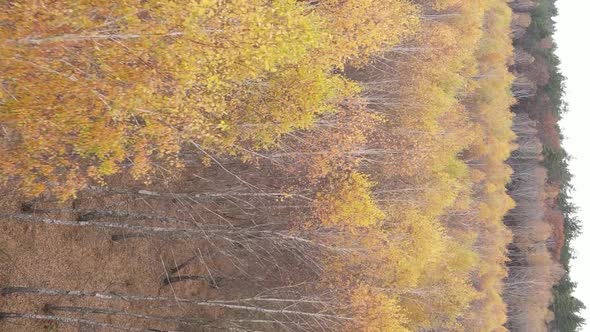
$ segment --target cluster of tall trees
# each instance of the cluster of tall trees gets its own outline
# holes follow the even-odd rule
[[[518,78],[513,88],[514,95],[520,100],[514,109],[516,115],[513,128],[518,136],[518,148],[512,155],[509,162],[515,173],[508,190],[518,205],[506,217],[506,223],[514,233],[514,240],[509,253],[511,260],[509,265],[510,273],[506,283],[506,297],[509,307],[510,317],[509,326],[519,329],[548,329],[554,331],[577,331],[585,321],[579,316],[584,305],[572,295],[575,285],[568,277],[569,261],[572,255],[571,240],[579,233],[580,224],[576,217],[576,208],[570,203],[571,175],[568,170],[569,157],[561,146],[562,136],[557,123],[568,107],[563,100],[563,89],[564,79],[558,68],[559,63],[552,40],[554,29],[553,17],[558,14],[553,0],[535,1],[513,1],[510,6],[517,12],[512,23],[515,49],[512,69]],[[511,288],[513,284],[527,286]]]
[[[525,112],[515,115],[513,128],[518,137],[518,147],[509,159],[509,163],[514,172],[509,188],[510,195],[516,202],[516,207],[506,215],[505,222],[510,228],[513,234],[513,241],[509,248],[509,274],[504,287],[504,298],[508,305],[509,318],[508,327],[513,330],[544,330],[547,323],[554,319],[548,308],[552,299],[551,286],[557,282],[563,274],[561,266],[550,251],[554,251],[562,245],[555,236],[554,228],[559,226],[559,219],[553,224],[549,218],[550,211],[546,209],[547,204],[554,199],[547,190],[547,172],[541,163],[543,148],[536,129],[536,123]]]
[[[202,1],[197,4],[190,1],[134,1],[121,3],[99,2],[54,3],[46,5],[32,1],[2,3],[1,26],[3,80],[1,121],[4,125],[1,168],[3,179],[15,180],[28,194],[51,192],[65,199],[84,187],[90,179],[100,182],[104,177],[128,168],[136,178],[148,180],[154,169],[153,162],[173,167],[183,163],[179,158],[180,150],[190,142],[203,149],[235,155],[272,146],[282,134],[298,129],[309,128],[317,116],[336,111],[345,99],[352,97],[359,88],[333,70],[347,63],[362,63],[372,53],[399,42],[402,37],[416,28],[418,7],[404,0],[379,2],[374,1],[308,4],[292,1],[267,2],[263,1]],[[346,12],[355,12],[354,17],[346,17]],[[378,10],[387,6],[392,10]]]
[[[516,97],[522,101],[537,95],[537,85],[530,75],[511,75],[508,64],[524,68],[535,64],[535,56],[522,48],[513,53],[512,36],[525,36],[533,19],[527,14],[513,15],[511,8],[502,0],[459,1],[455,0],[187,1],[100,1],[50,2],[24,0],[0,3],[0,182],[20,194],[21,205],[2,209],[2,222],[60,229],[102,229],[110,242],[129,246],[154,244],[173,249],[179,258],[158,257],[150,262],[165,272],[155,289],[107,285],[107,290],[71,288],[63,281],[29,285],[15,275],[0,285],[6,307],[0,315],[0,321],[41,321],[61,325],[85,325],[130,331],[161,330],[409,331],[430,330],[500,331],[519,326],[521,318],[537,324],[526,307],[536,305],[546,314],[551,295],[538,282],[561,276],[548,250],[556,252],[569,237],[556,238],[555,226],[538,214],[548,203],[546,173],[540,165],[543,150],[534,120],[510,111]],[[19,298],[43,303],[43,311],[20,305]],[[543,300],[523,299],[522,295],[539,290]],[[515,168],[510,197],[506,191],[512,172]]]

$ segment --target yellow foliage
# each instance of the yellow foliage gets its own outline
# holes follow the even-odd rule
[[[356,172],[336,177],[335,179],[331,179],[329,184],[323,191],[319,192],[316,198],[316,214],[323,225],[349,228],[376,226],[384,219],[385,215],[379,208],[371,197],[371,188],[374,184],[370,181],[366,175]]]
[[[355,323],[357,331],[372,332],[407,332],[412,331],[406,327],[407,321],[403,309],[395,298],[381,292],[379,292],[366,285],[360,285],[354,291],[351,297],[351,303],[356,317],[359,317],[359,322]]]
[[[315,10],[324,18],[330,34],[330,39],[327,45],[328,51],[334,53],[330,56],[337,59],[336,63],[344,64],[346,62],[351,62],[359,65],[368,61],[371,55],[384,52],[387,47],[398,44],[414,32],[418,27],[418,8],[407,0],[324,0],[319,2]]]
[[[338,104],[358,92],[358,88],[332,71],[348,61],[366,60],[370,55],[401,40],[415,28],[417,21],[416,7],[405,0],[324,2],[313,10],[295,0],[173,1],[98,1],[54,2],[42,5],[37,1],[27,0],[0,4],[0,77],[4,83],[0,108],[0,120],[6,133],[0,143],[2,181],[17,180],[25,193],[34,196],[44,191],[60,194],[63,199],[72,196],[89,181],[101,181],[106,176],[119,172],[121,164],[128,160],[134,163],[133,176],[148,180],[155,161],[173,167],[179,167],[178,152],[189,140],[214,153],[238,154],[243,149],[265,149],[273,146],[282,134],[298,129],[308,129],[319,114],[338,110]],[[78,181],[69,181],[66,169],[77,172]]]

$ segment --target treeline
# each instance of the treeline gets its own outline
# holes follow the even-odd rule
[[[524,320],[538,324],[528,305],[545,314],[552,295],[541,292],[542,301],[519,303],[527,293],[559,274],[548,250],[562,247],[554,229],[537,212],[546,209],[546,175],[539,165],[541,150],[536,126],[529,118],[510,112],[517,96],[522,103],[536,95],[536,86],[527,75],[511,75],[508,66],[531,66],[530,52],[513,51],[511,34],[527,34],[528,15],[515,15],[504,1],[415,0],[146,1],[41,2],[33,1],[0,3],[0,79],[0,177],[4,188],[22,200],[2,210],[3,222],[49,228],[101,229],[112,245],[150,245],[172,248],[180,259],[158,257],[150,263],[166,271],[157,288],[105,285],[105,290],[72,288],[62,281],[31,285],[14,277],[1,285],[6,307],[0,319],[38,321],[129,330],[206,329],[284,331],[506,331]],[[43,313],[18,305],[17,297],[42,302]],[[515,201],[505,192],[513,171],[505,162],[511,155],[515,181],[510,185]],[[154,309],[154,302],[165,304],[161,312]],[[198,265],[193,274],[180,273]]]
[[[576,285],[569,278],[569,261],[572,255],[571,240],[580,232],[580,223],[576,216],[576,207],[572,205],[570,195],[572,188],[568,164],[569,156],[561,145],[562,137],[558,122],[568,106],[563,99],[563,87],[565,79],[559,71],[559,60],[555,54],[555,46],[552,39],[555,28],[553,18],[558,14],[553,0],[513,1],[511,5],[515,12],[512,25],[515,49],[514,63],[512,69],[517,77],[513,90],[519,101],[513,110],[517,113],[513,127],[518,136],[519,147],[511,157],[509,162],[515,171],[509,191],[518,206],[508,214],[505,221],[515,234],[514,242],[510,249],[510,274],[507,281],[507,299],[510,315],[509,326],[518,329],[548,329],[554,331],[577,331],[585,323],[579,313],[585,306],[572,295]],[[512,283],[524,283],[527,287],[518,287],[518,292],[509,288]]]

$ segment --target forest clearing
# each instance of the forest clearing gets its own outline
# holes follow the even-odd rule
[[[575,285],[569,278],[572,239],[581,231],[575,207],[570,201],[571,179],[558,122],[568,106],[563,101],[563,81],[553,43],[555,0],[75,0],[10,0],[0,4],[0,331],[511,331],[578,331],[584,322],[579,313],[585,306],[572,295]]]

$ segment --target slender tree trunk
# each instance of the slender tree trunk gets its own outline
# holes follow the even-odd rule
[[[149,302],[182,303],[206,307],[215,307],[248,312],[253,312],[268,315],[291,315],[297,317],[306,317],[312,319],[321,319],[351,321],[351,317],[328,313],[324,310],[318,310],[318,312],[312,312],[294,309],[288,309],[291,305],[284,308],[269,308],[254,304],[234,304],[230,302],[244,302],[249,299],[243,300],[203,301],[195,299],[174,297],[149,296],[133,294],[115,293],[103,293],[90,291],[68,290],[51,289],[47,288],[15,287],[9,287],[0,289],[0,293],[4,295],[23,293],[28,294],[82,297],[98,298],[104,300],[116,300],[136,302]],[[306,301],[302,299],[275,299],[253,298],[258,301],[265,302],[298,302],[305,303]]]
[[[8,40],[9,43],[25,45],[38,45],[54,43],[69,42],[79,42],[105,40],[125,40],[156,36],[163,37],[180,36],[184,34],[183,32],[169,32],[171,33],[159,34],[67,34],[43,38],[37,38],[29,37],[16,40]]]
[[[61,306],[46,303],[45,308],[51,312],[58,311],[79,313],[82,314],[91,314],[114,315],[118,315],[155,321],[161,322],[179,324],[177,323],[198,324],[206,324],[212,321],[211,320],[201,319],[193,319],[177,317],[172,317],[152,315],[134,313],[116,309],[96,307]]]
[[[34,320],[53,321],[70,325],[77,325],[84,324],[96,327],[114,330],[136,332],[178,332],[180,331],[168,330],[162,330],[150,328],[145,329],[141,328],[125,327],[91,320],[79,318],[66,317],[60,316],[25,313],[4,312],[0,312],[0,320],[4,319],[11,320],[19,319],[22,320]]]

